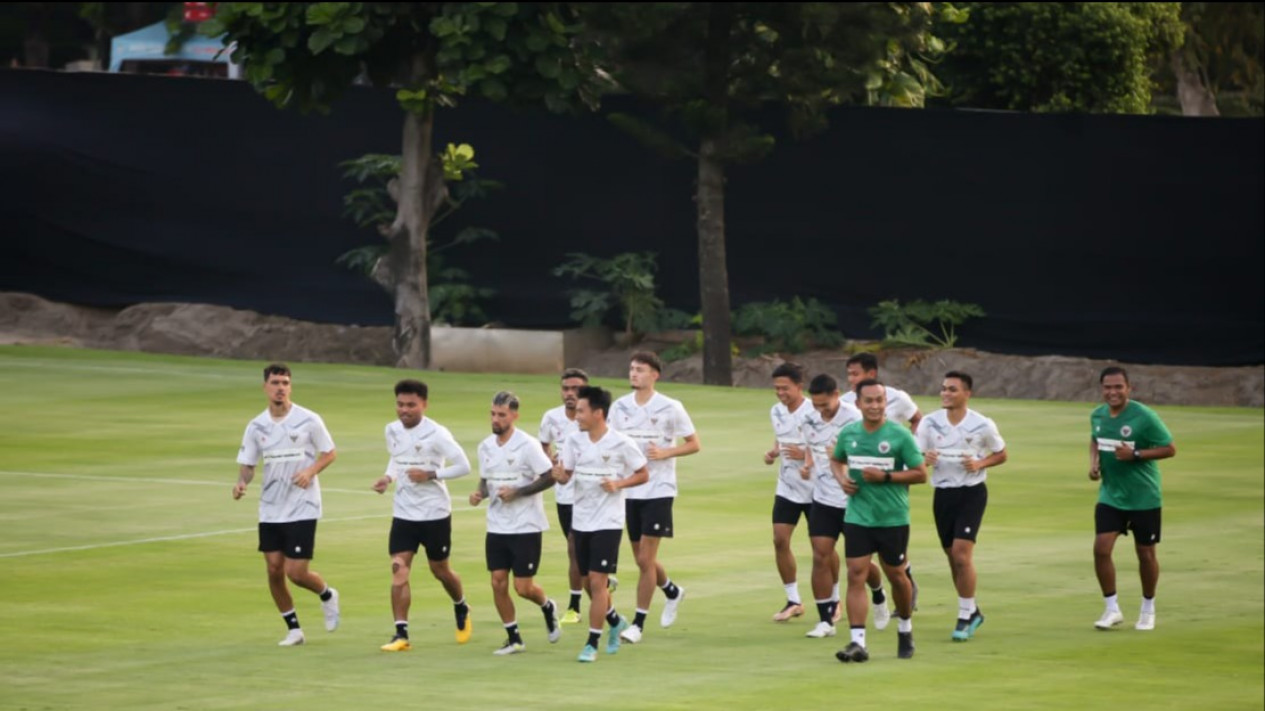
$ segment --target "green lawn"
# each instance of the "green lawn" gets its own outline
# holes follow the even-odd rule
[[[769,518],[775,473],[760,460],[771,439],[767,415],[772,392],[666,385],[663,391],[684,401],[699,431],[704,451],[679,463],[678,538],[664,543],[661,560],[689,593],[676,626],[664,631],[656,624],[663,597],[656,597],[644,642],[587,666],[575,663],[583,631],[569,625],[559,645],[548,645],[536,610],[518,604],[528,652],[506,659],[489,654],[503,640],[482,561],[483,513],[465,505],[474,478],[454,481],[454,564],[474,609],[475,637],[464,647],[453,643],[450,605],[436,582],[420,571],[414,578],[413,652],[391,655],[377,649],[391,634],[386,538],[391,502],[368,489],[386,462],[381,428],[394,417],[392,386],[404,373],[383,368],[296,364],[294,401],[322,413],[338,445],[339,460],[322,475],[325,509],[313,567],[342,591],[343,627],[325,634],[315,596],[295,593],[309,643],[301,648],[277,648],[285,629],[268,596],[255,531],[258,486],[241,502],[231,500],[235,455],[246,421],[263,409],[260,363],[28,347],[0,347],[0,709],[220,709],[490,708],[819,709],[830,707],[918,709],[1259,709],[1265,706],[1265,602],[1263,598],[1263,422],[1261,410],[1161,407],[1180,454],[1163,465],[1166,500],[1157,629],[1149,634],[1132,630],[1140,595],[1130,539],[1116,549],[1125,628],[1105,634],[1091,628],[1102,609],[1090,557],[1095,486],[1085,478],[1089,403],[974,401],[974,407],[995,419],[1009,444],[1010,463],[994,471],[977,560],[986,625],[967,645],[949,642],[957,601],[932,527],[929,487],[915,489],[911,555],[921,586],[921,610],[915,615],[916,659],[896,660],[895,625],[870,635],[871,663],[845,666],[832,657],[847,639],[805,640],[813,614],[784,626],[768,621],[784,600],[773,563]],[[553,377],[424,374],[431,387],[431,416],[449,427],[470,454],[487,431],[487,403],[496,389],[513,388],[524,401],[524,428],[534,436],[541,412],[559,401]],[[558,600],[566,596],[565,549],[559,532],[548,532],[540,582]],[[617,605],[631,616],[636,569],[625,546]],[[810,601],[808,539],[796,537],[802,594]],[[937,406],[933,398],[919,397],[924,412]],[[622,394],[626,383],[598,381]]]

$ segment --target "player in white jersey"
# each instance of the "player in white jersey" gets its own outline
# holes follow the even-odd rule
[[[839,583],[840,561],[836,545],[843,532],[843,523],[848,500],[830,465],[830,457],[834,450],[839,431],[848,424],[862,420],[861,412],[855,407],[841,401],[837,379],[821,373],[810,381],[808,391],[813,410],[803,421],[802,430],[809,456],[803,467],[812,477],[812,501],[809,516],[809,534],[813,552],[812,587],[820,622],[805,635],[813,639],[835,636],[835,624],[841,615]],[[876,564],[872,563],[867,582],[871,591],[876,629],[883,630],[891,619],[882,585],[881,572]]]
[[[764,452],[764,464],[778,463],[778,474],[772,518],[775,561],[786,595],[786,604],[772,617],[774,621],[783,622],[802,615],[804,610],[798,587],[796,561],[791,548],[791,539],[801,517],[808,520],[811,508],[813,485],[811,478],[803,471],[808,456],[802,428],[804,421],[813,411],[811,402],[803,396],[804,371],[799,365],[787,361],[773,370],[772,379],[778,403],[771,408],[770,416],[775,437],[772,449]]]
[[[908,425],[916,435],[922,417],[919,408],[906,391],[884,385],[888,405],[885,412],[887,420]],[[859,383],[868,379],[878,380],[878,359],[871,353],[858,353],[849,358],[845,364],[845,374],[849,385],[848,390],[842,397],[844,402],[855,405],[857,400],[856,388]],[[912,586],[913,609],[917,611],[917,603],[919,588],[913,576],[912,565],[907,555],[906,572]]]
[[[933,508],[938,534],[949,564],[959,599],[958,617],[951,639],[957,641],[969,640],[985,619],[975,601],[977,575],[973,562],[973,550],[987,503],[987,469],[1007,462],[1006,445],[993,421],[968,407],[973,385],[973,378],[966,373],[952,371],[945,374],[941,389],[941,402],[944,408],[927,416],[917,432],[918,445],[924,452],[927,465],[935,468],[930,479],[934,489]]]
[[[335,631],[340,619],[338,591],[328,586],[319,574],[308,568],[313,555],[316,526],[323,510],[317,475],[336,459],[335,445],[321,418],[315,413],[291,402],[291,372],[285,364],[275,363],[264,368],[263,376],[268,408],[247,425],[238,455],[239,475],[231,494],[236,501],[242,498],[254,476],[257,463],[262,458],[264,473],[259,509],[259,549],[264,555],[270,592],[288,628],[287,636],[278,644],[282,646],[296,646],[306,642],[286,580],[319,595],[327,631]]]
[[[547,411],[542,418],[539,430],[539,437],[543,450],[556,464],[561,461],[561,446],[567,436],[579,430],[575,420],[577,394],[580,387],[588,384],[589,378],[585,371],[575,368],[568,368],[561,373],[561,393],[562,405]],[[554,487],[557,514],[561,530],[567,541],[569,591],[570,595],[568,606],[560,621],[564,624],[578,623],[580,619],[580,606],[582,591],[579,569],[576,563],[572,522],[574,494],[572,482]],[[552,444],[555,451],[550,452]]]
[[[917,432],[922,415],[918,407],[907,392],[890,386],[885,386],[887,397],[887,406],[886,415],[888,420],[908,425],[913,432]],[[842,394],[842,401],[855,407],[857,397],[854,389],[858,383],[866,379],[878,379],[878,360],[872,353],[858,353],[849,358],[846,363],[846,376],[849,386],[848,391]]]
[[[513,571],[515,593],[537,605],[542,609],[550,644],[558,641],[561,631],[557,617],[557,606],[534,581],[541,557],[542,533],[548,526],[544,510],[542,491],[554,485],[553,464],[543,451],[538,441],[515,427],[519,414],[519,400],[512,392],[500,391],[493,397],[490,413],[492,434],[479,445],[477,457],[480,467],[479,487],[469,495],[469,503],[474,506],[489,498],[485,552],[496,607],[507,633],[507,642],[493,654],[506,655],[522,652],[525,647],[517,623],[514,603],[509,594],[509,573]]]
[[[617,570],[620,541],[625,518],[624,489],[641,485],[648,481],[647,459],[636,442],[608,427],[607,418],[611,404],[611,394],[601,388],[586,386],[579,390],[575,417],[580,431],[567,436],[562,449],[562,468],[554,468],[554,476],[559,483],[574,482],[573,534],[575,538],[576,557],[582,578],[582,584],[590,599],[588,639],[578,658],[579,662],[595,662],[604,619],[610,625],[606,650],[609,655],[619,651],[621,634],[630,624],[616,611],[607,588],[607,576]]]
[[[408,631],[408,614],[411,603],[410,570],[419,547],[424,547],[430,570],[453,601],[456,624],[455,638],[460,645],[469,641],[472,631],[472,625],[460,578],[449,564],[451,541],[451,502],[445,481],[469,474],[470,466],[467,456],[447,429],[424,416],[428,403],[428,389],[425,383],[415,380],[402,380],[395,385],[397,420],[385,427],[386,444],[390,457],[386,473],[373,483],[373,491],[384,493],[393,480],[396,484],[393,505],[393,517],[388,546],[392,570],[391,602],[395,621],[395,632],[390,642],[380,647],[384,651],[397,652],[411,649]]]
[[[697,453],[701,446],[692,422],[680,402],[656,392],[655,387],[663,366],[653,352],[639,351],[630,357],[629,381],[633,392],[618,399],[611,407],[610,427],[637,442],[648,460],[649,482],[628,492],[625,502],[630,545],[639,569],[636,615],[631,625],[622,635],[624,640],[634,643],[640,642],[655,587],[662,589],[667,599],[660,617],[661,627],[668,628],[675,620],[686,590],[673,582],[658,559],[658,552],[662,539],[674,537],[672,508],[677,493],[676,458]]]

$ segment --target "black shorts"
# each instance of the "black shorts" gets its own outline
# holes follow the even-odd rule
[[[285,558],[312,560],[314,553],[314,542],[317,520],[310,519],[283,523],[258,523],[259,552],[282,552]]]
[[[488,571],[505,570],[512,570],[515,577],[522,578],[534,577],[538,571],[542,546],[542,535],[539,531],[530,533],[510,534],[487,533],[485,540],[485,553]]]
[[[935,488],[933,499],[933,511],[937,530],[942,547],[947,549],[952,547],[954,539],[962,539],[975,542],[987,504],[987,492],[986,485],[982,483],[974,486],[954,488]]]
[[[673,520],[672,513],[674,497],[648,499],[625,499],[626,522],[630,541],[635,542],[639,541],[643,535],[655,537],[673,538]]]
[[[397,553],[406,552],[416,553],[420,545],[424,546],[428,560],[435,561],[445,560],[450,556],[451,540],[451,515],[442,519],[423,521],[415,521],[397,518],[393,518],[389,539],[389,553],[393,555]]]
[[[1142,510],[1123,510],[1098,502],[1095,511],[1096,534],[1101,534],[1114,532],[1125,535],[1132,529],[1135,539],[1135,545],[1140,546],[1156,545],[1161,539],[1161,508]]]
[[[576,559],[579,572],[582,576],[592,573],[616,574],[622,530],[617,530],[577,531],[573,532],[575,545]]]
[[[573,505],[558,503],[556,506],[559,524],[564,537],[570,536],[572,529],[572,523]]]
[[[846,509],[834,507],[814,501],[811,505],[809,516],[809,537],[827,537],[836,541],[843,533],[843,522]]]
[[[783,497],[775,496],[772,517],[772,524],[787,524],[793,526],[797,525],[801,517],[810,519],[811,503],[802,504],[793,502]]]
[[[845,523],[843,529],[845,540],[845,558],[867,557],[877,552],[884,563],[891,567],[903,565],[906,559],[910,528],[908,525],[891,527],[868,527],[855,524]]]

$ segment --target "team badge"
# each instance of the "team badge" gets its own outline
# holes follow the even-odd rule
[[[657,425],[658,419],[656,418],[650,418],[650,421],[652,425]]]
[[[422,448],[422,444],[415,444],[414,446],[415,452],[420,452]]]
[[[890,442],[885,441],[881,441],[878,446],[878,451],[883,454],[890,452],[891,448]]]
[[[1133,431],[1130,425],[1123,425],[1120,430],[1121,436],[1126,437],[1130,436]]]
[[[290,432],[289,437],[292,442],[296,442],[298,437],[297,433],[291,433]]]
[[[602,455],[602,458],[603,462],[608,463],[610,459],[610,455]]]
[[[509,458],[508,457],[507,462],[511,467],[515,462],[515,458]]]

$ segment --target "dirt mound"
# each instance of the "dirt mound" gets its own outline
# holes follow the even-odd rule
[[[52,302],[30,294],[0,293],[0,344],[42,344],[244,359],[393,365],[390,328],[318,324],[206,304],[149,303],[116,310],[90,308]],[[918,396],[936,396],[944,372],[955,369],[970,373],[976,381],[975,394],[982,397],[1093,402],[1099,400],[1097,373],[1112,362],[1059,356],[1021,357],[960,349],[944,351],[901,351],[878,353],[884,379]],[[1138,399],[1152,404],[1265,407],[1265,366],[1222,368],[1121,364],[1128,368]],[[588,352],[569,366],[580,367],[597,376],[622,378],[627,374],[629,347]],[[784,360],[775,356],[734,360],[735,386],[767,389],[772,370]],[[847,355],[839,351],[819,351],[793,356],[812,373],[843,375]],[[703,380],[700,355],[666,365],[664,380],[697,384]],[[646,341],[637,346],[657,350],[672,344]]]

